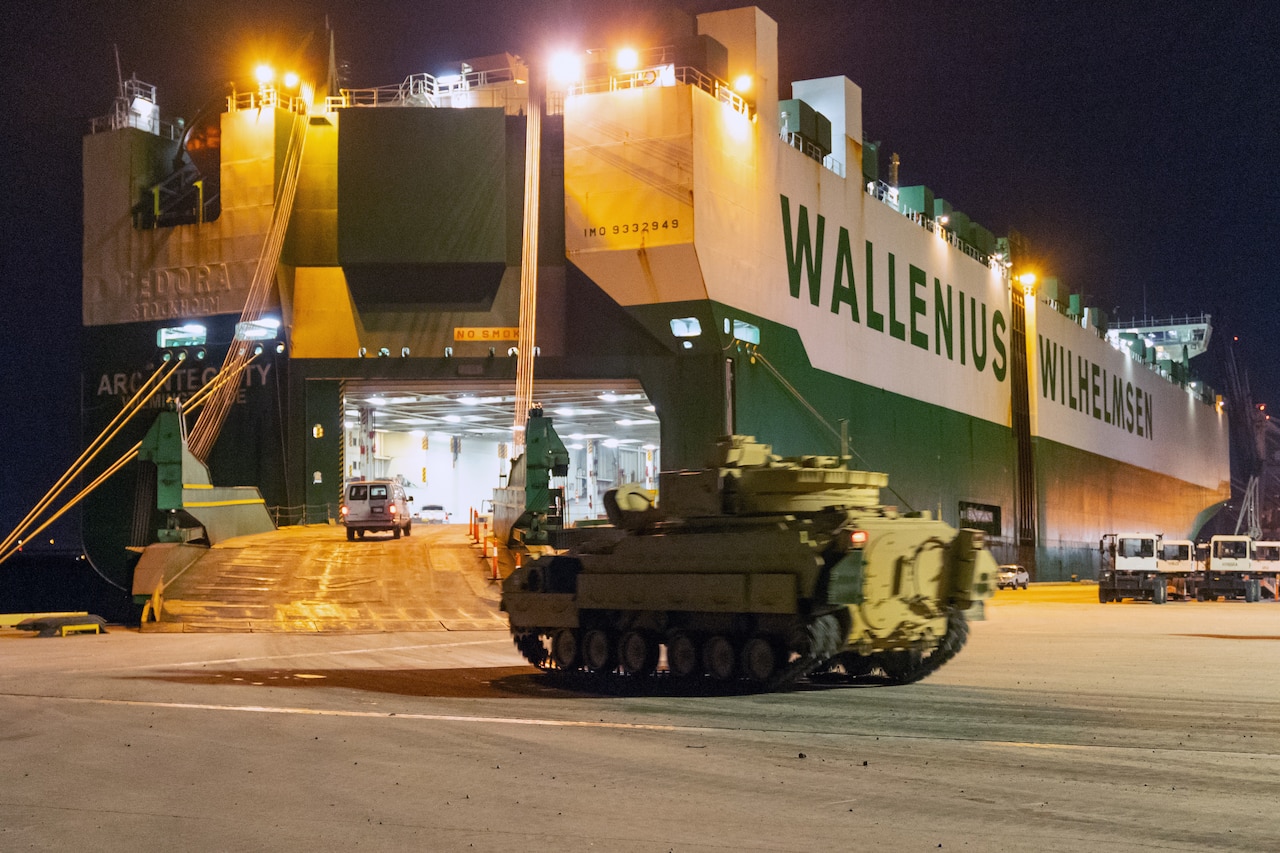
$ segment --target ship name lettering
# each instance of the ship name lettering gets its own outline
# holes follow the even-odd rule
[[[1000,307],[990,311],[988,305],[934,276],[931,289],[927,270],[908,262],[905,287],[899,289],[898,260],[893,252],[885,253],[883,290],[877,290],[877,257],[873,241],[865,240],[865,278],[861,306],[854,270],[852,242],[848,228],[841,226],[835,233],[834,270],[830,285],[829,312],[838,315],[847,311],[851,321],[882,334],[886,329],[886,313],[889,336],[922,350],[930,351],[929,315],[932,306],[933,354],[983,373],[989,365],[995,380],[1004,382],[1008,370],[1007,319]],[[823,272],[826,241],[826,217],[817,213],[812,225],[807,207],[799,204],[794,226],[790,198],[780,195],[790,295],[797,300],[807,299],[812,306],[821,308],[824,284]],[[988,360],[988,337],[995,355]]]
[[[225,263],[180,267],[154,268],[147,271],[141,280],[138,294],[141,299],[159,299],[169,296],[181,296],[210,294],[220,292],[229,292],[231,288],[230,276]]]
[[[219,371],[218,367],[210,365],[200,368],[177,369],[166,381],[164,387],[165,394],[157,394],[152,401],[153,408],[165,405],[165,397],[176,396],[180,399],[194,393],[213,380]],[[132,397],[145,382],[146,377],[141,371],[130,372],[102,373],[96,385],[96,396]],[[244,402],[244,389],[256,385],[262,387],[266,386],[272,368],[271,364],[251,364],[243,373],[238,400]]]
[[[1151,394],[1132,382],[1109,372],[1107,368],[1071,351],[1065,346],[1039,335],[1038,340],[1041,397],[1138,437],[1154,441],[1154,406]]]

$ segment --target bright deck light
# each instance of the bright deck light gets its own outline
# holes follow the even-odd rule
[[[734,90],[740,94],[745,94],[751,90],[753,80],[752,75],[746,74],[742,74],[735,78],[733,85]]]
[[[266,85],[272,82],[274,78],[274,71],[270,65],[264,64],[259,64],[255,70],[255,76],[260,85]]]
[[[582,65],[581,58],[576,54],[564,51],[553,54],[550,63],[550,69],[552,80],[562,85],[569,85],[579,81],[582,76]]]
[[[638,55],[635,49],[631,48],[623,48],[618,51],[616,58],[616,63],[618,70],[625,71],[630,71],[634,70],[638,67],[639,61]]]

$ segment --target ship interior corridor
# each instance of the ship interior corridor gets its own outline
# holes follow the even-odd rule
[[[492,505],[493,489],[507,484],[513,452],[514,391],[509,384],[348,381],[343,392],[343,480],[390,479],[400,482],[412,499],[410,510],[419,522],[466,523],[470,509],[485,511]],[[639,383],[633,380],[536,382],[533,402],[541,405],[570,454],[569,475],[554,480],[552,486],[565,488],[565,524],[604,516],[603,492],[622,483],[642,483],[656,490],[660,460],[658,415]]]

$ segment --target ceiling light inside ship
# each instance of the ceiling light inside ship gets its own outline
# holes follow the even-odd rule
[[[507,471],[512,441],[520,436],[511,422],[513,398],[504,382],[482,382],[469,386],[446,382],[350,381],[344,390],[341,435],[346,477],[402,477],[407,490],[416,494],[414,507],[429,503],[459,501],[463,513],[468,503],[484,500],[492,486],[486,478],[496,457],[503,472]],[[604,385],[583,381],[540,383],[536,396],[545,411],[554,414],[556,428],[572,455],[571,466],[578,473],[565,482],[567,511],[571,516],[591,518],[599,514],[600,496],[612,483],[589,474],[599,466],[627,482],[653,483],[660,466],[659,425],[648,397],[634,379]]]

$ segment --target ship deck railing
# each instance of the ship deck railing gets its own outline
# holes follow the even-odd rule
[[[277,108],[300,115],[306,115],[309,110],[307,101],[302,96],[285,94],[275,87],[266,86],[255,91],[233,92],[227,96],[227,108],[229,113],[246,110],[257,110],[265,108]]]
[[[398,85],[341,90],[339,94],[326,98],[324,109],[329,112],[342,108],[359,107],[419,107],[442,108],[499,107],[510,115],[522,114],[528,107],[527,74],[522,78],[514,68],[500,68],[437,77],[427,73],[410,75]],[[563,101],[548,99],[547,114],[556,114]]]
[[[1155,319],[1149,318],[1135,319],[1122,323],[1111,323],[1113,328],[1125,330],[1137,330],[1150,329],[1157,330],[1175,326],[1188,326],[1209,325],[1211,318],[1206,312],[1198,315],[1175,316],[1165,319]]]
[[[117,98],[111,112],[104,116],[95,117],[90,120],[90,135],[133,127],[168,140],[178,140],[185,130],[183,126],[148,116],[144,116],[132,111],[129,104]]]
[[[791,147],[800,151],[810,158],[819,162],[826,168],[842,178],[846,176],[845,167],[843,163],[799,133],[782,129],[780,133],[780,138]]]
[[[571,86],[567,92],[569,96],[674,85],[678,83],[694,86],[708,93],[733,110],[750,118],[755,113],[752,105],[734,90],[728,83],[693,66],[679,66],[664,64],[640,67],[635,70],[591,78]]]
[[[949,229],[935,218],[913,209],[903,207],[900,202],[898,189],[883,181],[873,180],[866,183],[864,188],[866,193],[920,226],[926,230],[939,236],[959,251],[969,256],[983,265],[1002,270],[1006,278],[1009,271],[996,255],[983,252],[959,236],[958,232],[953,229]]]

